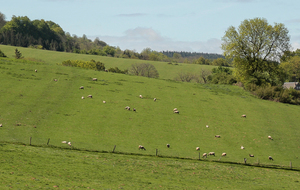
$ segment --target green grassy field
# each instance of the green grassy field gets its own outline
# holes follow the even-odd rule
[[[178,166],[190,167],[194,164],[208,164],[209,168],[204,168],[194,172],[199,173],[207,170],[216,176],[221,185],[238,189],[244,185],[243,178],[236,177],[235,184],[230,184],[225,176],[228,167],[235,167],[237,172],[256,176],[256,169],[261,171],[260,184],[269,185],[265,180],[271,178],[265,174],[270,171],[274,172],[274,176],[299,175],[297,171],[276,170],[251,167],[236,164],[243,163],[243,159],[248,158],[247,163],[251,165],[263,165],[276,168],[289,168],[291,161],[293,168],[300,169],[299,155],[300,151],[299,138],[299,128],[300,118],[296,116],[300,110],[299,106],[285,104],[257,99],[239,87],[222,85],[204,85],[192,83],[182,83],[164,79],[168,78],[155,79],[103,72],[60,66],[55,64],[73,56],[81,60],[89,60],[94,56],[18,48],[24,56],[42,60],[45,62],[35,62],[10,59],[0,59],[0,66],[0,122],[3,126],[0,130],[0,142],[22,143],[29,144],[30,136],[32,145],[45,146],[50,138],[50,146],[80,150],[103,151],[111,152],[116,144],[115,152],[119,154],[117,159],[124,164],[125,159],[132,159],[142,163],[145,158],[151,162],[164,163],[168,162],[167,157],[192,159],[190,161],[172,160],[172,166],[161,169],[165,179],[174,178],[179,181],[183,176],[173,175],[169,170],[175,171]],[[0,46],[1,50],[11,58],[15,47],[5,46]],[[197,160],[202,153],[215,152],[216,156],[209,156],[204,163]],[[101,57],[114,60],[109,63],[113,68],[116,60],[123,60],[129,66],[131,60]],[[17,152],[20,147],[6,144],[0,147],[4,155],[6,146],[13,146],[12,151]],[[24,150],[24,156],[35,151],[41,151],[26,146]],[[156,187],[160,184],[173,184],[160,179],[161,183],[155,182],[155,186],[145,183],[146,187]],[[172,67],[188,69],[184,64],[177,66],[164,63],[154,63]],[[22,177],[8,175],[6,172],[2,173],[8,181]],[[118,188],[110,186],[113,182],[106,181],[97,187]],[[216,187],[210,174],[207,188]],[[217,171],[213,171],[212,167],[220,168],[226,172],[222,175]],[[203,186],[189,183],[186,187],[203,188]],[[125,106],[136,108],[137,112],[124,110]],[[179,109],[180,114],[173,114],[174,107]],[[138,145],[143,145],[147,150],[138,150]],[[72,147],[60,142],[71,141]],[[118,178],[116,174],[110,173],[111,179]],[[104,154],[112,160],[116,155]],[[51,153],[52,149],[45,148],[41,150]],[[57,166],[68,167],[58,161]],[[80,99],[90,94],[93,98]],[[268,140],[267,135],[272,135],[274,140]],[[295,189],[297,182],[289,184]],[[63,183],[67,178],[62,179],[56,183]],[[241,114],[246,114],[248,118],[241,118]],[[66,154],[82,154],[77,151]],[[219,160],[223,152],[228,154]],[[247,154],[254,154],[255,158],[250,158]],[[142,170],[146,162],[136,170]],[[157,151],[160,158],[153,157]],[[7,51],[10,47],[12,51],[11,56]],[[272,156],[274,161],[268,160],[268,156]],[[91,81],[95,76],[99,81]],[[168,150],[166,146],[168,142],[171,146]],[[196,151],[195,147],[200,147],[200,152]],[[139,190],[144,186],[133,187]],[[58,154],[63,155],[67,152],[63,151]],[[196,178],[191,178],[193,182],[197,182]],[[143,99],[139,98],[139,94],[143,95]],[[158,98],[155,103],[152,98]],[[7,164],[2,158],[2,164]],[[47,160],[41,161],[46,165]],[[260,189],[261,185],[253,188]],[[221,138],[214,137],[221,134]],[[83,90],[78,87],[85,86]],[[71,157],[68,162],[73,162]],[[129,178],[127,184],[131,183]],[[176,188],[170,185],[169,188]],[[19,184],[24,185],[24,181]],[[242,145],[245,149],[241,150]]]
[[[200,73],[201,68],[210,69],[214,68],[214,66],[204,65],[186,64],[178,63],[178,65],[171,65],[166,62],[162,62],[143,60],[134,59],[114,58],[105,56],[87,55],[71,53],[60,52],[35,49],[18,47],[4,45],[0,45],[0,49],[9,57],[12,58],[15,54],[16,47],[22,54],[26,58],[33,58],[42,60],[51,65],[59,64],[66,60],[80,60],[89,61],[92,59],[103,62],[106,68],[108,69],[112,67],[117,67],[122,70],[127,69],[134,63],[149,63],[153,64],[158,71],[161,79],[169,79],[173,80],[179,72],[183,71],[185,72]]]
[[[0,188],[3,189],[96,189],[298,189],[300,176],[299,172],[255,167],[249,167],[241,165],[224,164],[219,164],[203,161],[184,160],[180,159],[150,157],[146,156],[138,156],[103,153],[97,153],[81,151],[75,151],[52,148],[44,148],[0,143],[0,180]]]

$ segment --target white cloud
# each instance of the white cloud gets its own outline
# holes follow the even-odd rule
[[[181,51],[196,52],[213,53],[217,53],[221,54],[222,52],[220,47],[221,45],[221,40],[213,38],[206,41],[192,41],[194,42],[186,41],[176,41],[168,37],[162,35],[156,31],[151,28],[146,28],[139,27],[125,31],[123,36],[89,36],[93,39],[96,37],[112,46],[119,46],[123,50],[127,49],[134,50],[141,52],[145,48],[150,48],[156,51]]]

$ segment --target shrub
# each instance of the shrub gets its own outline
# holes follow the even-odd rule
[[[75,67],[79,67],[88,69],[92,69],[100,71],[104,71],[105,69],[105,67],[103,63],[99,61],[96,62],[96,61],[92,59],[91,61],[74,60],[70,60],[64,61],[63,60],[62,65],[67,66]]]
[[[116,73],[127,74],[128,72],[128,70],[122,70],[124,71],[121,70],[117,67],[113,68],[109,68],[108,71],[111,72]]]
[[[0,50],[0,57],[7,57],[4,53]]]

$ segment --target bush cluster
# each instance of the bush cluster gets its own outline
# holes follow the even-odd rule
[[[128,74],[128,70],[127,69],[123,70],[121,70],[117,67],[113,67],[115,68],[109,68],[108,71],[109,72],[115,73]]]
[[[96,61],[92,59],[91,61],[74,60],[70,60],[64,61],[63,60],[62,65],[67,66],[75,67],[79,67],[83,68],[96,70],[101,71],[105,71],[105,67],[103,63],[99,61],[96,62]]]
[[[253,94],[259,98],[263,99],[268,100],[279,102],[292,104],[299,105],[300,103],[300,91],[290,88],[291,89],[286,89],[281,86],[258,86],[254,84],[252,84],[247,86],[247,90],[251,91]]]

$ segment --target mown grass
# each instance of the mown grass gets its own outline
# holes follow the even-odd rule
[[[62,141],[71,141],[73,149],[111,152],[116,144],[115,152],[124,154],[124,159],[128,154],[143,155],[155,155],[157,150],[160,157],[189,158],[194,162],[200,155],[194,148],[200,147],[200,153],[214,151],[217,157],[209,156],[208,161],[218,161],[223,152],[227,153],[226,157],[221,158],[221,162],[236,163],[242,163],[245,157],[250,165],[260,164],[276,168],[287,168],[292,163],[293,168],[299,169],[299,128],[300,118],[296,116],[300,110],[299,106],[285,104],[261,100],[254,97],[239,87],[222,85],[206,85],[176,82],[170,80],[154,79],[60,66],[40,58],[41,54],[36,52],[30,55],[30,60],[0,59],[0,122],[3,126],[0,130],[0,141],[29,143],[30,136],[32,145],[45,146],[50,138],[49,145],[68,148]],[[44,57],[58,57],[64,53],[39,50],[44,53]],[[254,171],[252,167],[238,168],[239,172]],[[125,106],[136,108],[136,112],[124,110]],[[147,151],[138,150],[138,145],[144,145]],[[171,111],[176,107],[181,113],[176,115]],[[86,98],[82,101],[81,96],[87,97],[91,93],[92,99]],[[267,135],[272,135],[274,140],[268,140]],[[91,56],[85,55],[79,55],[85,57],[88,61]],[[169,173],[166,169],[163,174],[168,177]],[[241,118],[241,114],[246,114],[248,118]],[[255,158],[250,158],[247,154],[254,154]],[[22,48],[22,53],[31,51]],[[268,160],[268,156],[272,156],[274,161]],[[99,81],[91,81],[94,76]],[[166,146],[168,142],[171,146],[168,150]],[[221,138],[215,138],[214,135],[221,135]],[[241,145],[245,147],[244,151],[240,149]],[[209,171],[216,175],[220,173]],[[139,98],[140,93],[144,98]],[[154,96],[158,101],[153,101]],[[214,167],[220,167],[217,163]],[[84,86],[83,90],[78,88]],[[204,127],[209,124],[209,128]],[[101,103],[105,100],[106,104]]]
[[[67,189],[285,189],[297,189],[299,185],[299,172],[243,166],[244,165],[221,164],[211,163],[211,162],[142,156],[136,156],[105,153],[97,153],[54,148],[47,148],[1,143],[0,146],[0,189]]]

